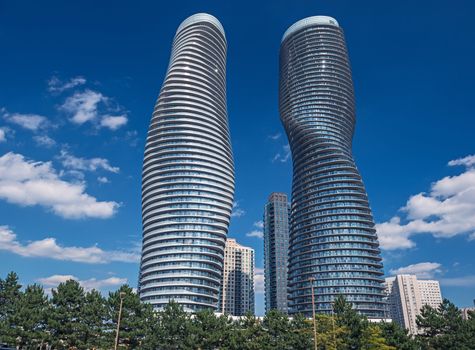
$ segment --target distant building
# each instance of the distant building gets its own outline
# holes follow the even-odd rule
[[[471,312],[475,314],[475,303],[475,299],[473,300],[474,306],[474,307],[467,307],[461,308],[462,317],[464,320],[468,320],[469,316],[470,311]]]
[[[388,297],[389,311],[389,316],[412,334],[416,334],[418,331],[416,321],[416,316],[420,314],[421,307],[426,304],[436,309],[442,302],[442,297],[439,282],[434,280],[418,280],[415,275],[398,275],[394,277],[386,278],[385,283]]]
[[[264,211],[264,256],[265,278],[265,302],[266,312],[275,309],[285,313],[288,313],[288,294],[287,290],[288,266],[289,226],[289,216],[290,206],[286,194],[274,192],[270,195]]]
[[[245,315],[249,311],[254,314],[254,249],[238,244],[235,239],[228,238],[226,242],[224,257],[223,281],[221,294],[220,307],[223,313],[234,316],[240,316]]]

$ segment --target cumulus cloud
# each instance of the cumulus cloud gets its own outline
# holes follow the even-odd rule
[[[255,268],[254,275],[254,292],[257,294],[264,294],[265,290],[264,271],[264,269],[262,268]]]
[[[73,275],[53,275],[48,277],[38,278],[36,281],[42,284],[47,292],[51,291],[51,289],[57,288],[58,285],[65,282],[69,280],[74,280],[78,282],[86,291],[97,290],[99,291],[104,288],[115,287],[128,283],[126,278],[112,277],[104,279],[99,279],[93,278],[85,280],[81,280]]]
[[[254,226],[258,228],[263,229],[264,225],[263,221],[261,220],[256,222],[255,221]]]
[[[93,120],[97,119],[98,115],[98,107],[99,103],[107,101],[107,97],[98,92],[90,90],[86,90],[82,92],[75,92],[72,96],[68,97],[64,103],[60,108],[70,114],[70,118],[71,122],[75,123],[80,125]]]
[[[24,257],[37,258],[46,258],[56,260],[77,262],[91,264],[103,264],[113,262],[135,263],[139,261],[140,257],[138,253],[130,251],[107,251],[100,248],[95,245],[90,247],[64,246],[57,243],[56,239],[50,237],[39,240],[23,243],[19,241],[16,234],[7,226],[0,226],[0,250],[4,250]]]
[[[407,274],[411,274],[415,275],[419,278],[424,279],[429,279],[434,278],[435,275],[442,272],[440,263],[430,262],[423,262],[421,263],[413,264],[395,269],[390,269],[390,274],[394,275]]]
[[[4,129],[2,128],[0,128],[0,143],[2,142],[6,142],[6,133]]]
[[[471,167],[475,166],[475,155],[470,155],[463,158],[460,158],[455,160],[451,160],[448,164],[450,166],[455,166],[462,165],[467,167]]]
[[[98,127],[103,127],[108,128],[111,130],[116,130],[127,123],[128,119],[126,114],[117,115],[101,114],[99,108],[101,106],[102,110],[109,111],[113,111],[110,107],[110,99],[99,92],[87,89],[87,90],[80,92],[76,92],[71,96],[69,96],[60,108],[62,110],[70,115],[70,121],[76,124],[81,125],[87,122],[91,122]]]
[[[231,217],[235,217],[238,218],[243,216],[244,214],[245,216],[245,211],[243,209],[239,207],[239,203],[235,201],[233,204],[232,210]]]
[[[246,234],[247,237],[254,237],[262,239],[263,237],[263,229],[264,225],[262,221],[258,221],[253,224],[253,226],[258,229],[255,229],[247,233]]]
[[[97,180],[99,183],[105,184],[110,182],[108,178],[106,177],[98,177]]]
[[[448,162],[449,166],[463,165],[467,168],[459,175],[445,177],[433,183],[429,193],[420,193],[410,197],[405,206],[400,209],[404,216],[404,223],[400,216],[396,216],[387,222],[377,224],[376,227],[382,248],[387,250],[413,248],[416,243],[410,239],[412,235],[428,233],[438,238],[449,238],[457,235],[472,234],[475,230],[475,157],[474,155]]]
[[[79,76],[72,78],[68,81],[64,82],[54,75],[48,82],[48,91],[54,93],[60,93],[64,91],[86,83],[86,79],[84,77],[80,76]]]
[[[287,143],[287,145],[284,145],[282,151],[276,154],[273,159],[272,162],[280,162],[284,163],[288,161],[290,159],[291,155],[290,147]]]
[[[34,140],[38,146],[42,146],[48,148],[50,148],[56,145],[56,141],[54,140],[50,137],[46,135],[37,135],[33,137]]]
[[[15,124],[23,128],[34,132],[40,130],[38,129],[43,129],[49,126],[49,120],[44,116],[36,114],[23,114],[17,113],[11,114],[4,112],[4,119],[11,123]]]
[[[115,202],[111,201],[99,201],[94,197],[85,192],[85,183],[73,183],[61,179],[52,166],[51,162],[36,162],[32,160],[27,160],[23,155],[10,152],[0,157],[0,198],[14,204],[25,206],[39,205],[52,210],[55,214],[67,219],[90,218],[108,218],[114,215],[119,205]]]
[[[62,150],[58,157],[64,167],[68,169],[80,171],[89,171],[93,172],[101,169],[110,172],[115,173],[119,173],[120,169],[116,167],[111,166],[109,160],[102,158],[94,158],[88,159],[74,156],[70,154],[65,150]]]
[[[102,117],[100,124],[103,127],[109,128],[111,130],[116,130],[127,123],[128,119],[125,115],[115,116],[107,115]]]

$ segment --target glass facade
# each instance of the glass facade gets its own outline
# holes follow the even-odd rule
[[[160,309],[173,299],[190,312],[210,308],[216,310],[221,286],[224,250],[234,196],[234,172],[226,105],[226,55],[227,45],[223,28],[217,19],[207,14],[196,14],[185,20],[178,29],[175,36],[168,70],[153,113],[147,137],[144,157],[142,179],[142,208],[143,242],[139,289],[141,300],[150,303],[156,308]]]
[[[285,313],[288,313],[288,299],[287,286],[288,272],[287,267],[288,259],[289,237],[289,215],[290,207],[286,193],[272,193],[269,197],[268,202],[265,206],[264,215],[264,256],[265,278],[265,300],[266,312],[275,309]]]
[[[311,282],[314,287],[317,312],[331,313],[332,302],[337,295],[343,295],[361,313],[371,317],[382,317],[384,313],[382,267],[379,245],[365,188],[352,156],[352,140],[355,122],[355,109],[353,85],[347,50],[343,33],[336,20],[325,16],[314,16],[297,22],[286,31],[282,40],[280,54],[280,74],[279,99],[281,120],[286,130],[292,152],[293,166],[293,176],[289,252],[289,313],[303,313],[310,317],[312,308]]]

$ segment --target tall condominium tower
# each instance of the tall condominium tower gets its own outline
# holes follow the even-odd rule
[[[418,330],[416,322],[416,318],[420,313],[421,308],[426,304],[436,309],[442,302],[442,297],[439,282],[435,280],[418,280],[415,275],[398,275],[394,277],[386,278],[385,282],[389,305],[389,317],[406,329],[412,334],[417,334]]]
[[[355,122],[354,94],[350,66],[343,32],[334,18],[323,16],[315,16],[298,21],[287,30],[282,38],[280,54],[280,80],[279,103],[281,120],[285,128],[291,149],[293,162],[293,177],[289,253],[289,303],[290,313],[300,312],[310,316],[312,311],[311,282],[314,286],[317,312],[331,313],[332,302],[337,295],[343,295],[361,313],[371,317],[382,317],[384,310],[384,294],[382,266],[378,241],[365,188],[352,156],[352,140]]]
[[[243,246],[237,243],[235,239],[227,238],[224,257],[223,286],[221,296],[221,312],[235,316],[242,316],[249,312],[254,313],[254,249]]]
[[[179,26],[174,39],[170,61],[164,82],[153,113],[146,141],[142,178],[142,202],[143,244],[139,287],[141,300],[153,304],[155,308],[161,308],[172,299],[191,312],[206,308],[217,309],[222,277],[224,250],[232,206],[234,189],[234,172],[226,105],[226,40],[223,28],[217,19],[207,14],[197,14],[188,18]]]
[[[288,312],[287,272],[289,239],[289,216],[290,206],[285,193],[276,193],[270,195],[264,210],[264,256],[265,278],[265,300],[266,312],[275,309],[285,313]]]

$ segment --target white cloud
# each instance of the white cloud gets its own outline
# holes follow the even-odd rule
[[[65,82],[61,81],[58,77],[54,76],[48,81],[48,91],[55,93],[60,93],[64,91],[86,83],[86,79],[84,77],[78,76],[70,79],[69,81]]]
[[[279,139],[282,136],[280,132],[277,133],[272,135],[267,136],[271,139],[275,141]]]
[[[475,155],[470,155],[463,158],[461,158],[454,160],[449,161],[448,165],[451,166],[455,166],[462,165],[467,167],[471,167],[475,165]]]
[[[15,114],[4,113],[4,118],[8,121],[30,131],[36,131],[40,129],[46,128],[49,124],[48,120],[46,117],[36,114],[25,114],[13,113]]]
[[[0,226],[0,250],[4,250],[24,257],[37,258],[47,258],[55,260],[77,262],[91,264],[101,264],[113,262],[119,262],[134,263],[138,262],[140,258],[140,254],[129,251],[105,251],[95,245],[88,247],[79,247],[73,246],[67,247],[59,245],[55,238],[50,237],[35,241],[30,241],[25,244],[19,241],[16,234],[7,226]]]
[[[284,145],[283,148],[282,152],[277,153],[274,157],[272,161],[273,162],[280,162],[284,163],[288,161],[290,159],[291,155],[290,147],[287,143],[287,145]]]
[[[263,231],[261,230],[253,230],[247,233],[246,234],[247,237],[250,237],[263,238]]]
[[[6,142],[6,133],[4,129],[2,128],[0,128],[0,143],[2,142]]]
[[[265,290],[264,269],[262,268],[255,268],[254,275],[254,292],[257,294],[264,294]]]
[[[475,239],[475,232],[474,232],[470,234],[468,238],[469,241],[474,241]]]
[[[100,124],[102,127],[106,127],[110,129],[111,130],[116,130],[127,123],[128,121],[127,117],[125,115],[115,116],[105,115],[107,116],[103,116],[101,121]]]
[[[104,279],[99,279],[93,278],[86,280],[81,280],[73,275],[53,275],[51,276],[37,279],[36,281],[40,283],[44,286],[47,291],[49,291],[53,288],[57,288],[58,285],[65,282],[69,280],[76,280],[87,292],[94,289],[99,291],[104,288],[115,287],[128,283],[126,278],[111,277]]]
[[[109,99],[100,93],[91,90],[87,90],[83,92],[75,92],[72,96],[68,97],[64,103],[60,108],[70,114],[70,119],[73,123],[78,124],[82,124],[86,122],[95,120],[98,116],[98,106],[100,102],[105,102]]]
[[[263,221],[256,221],[258,222],[254,222],[253,226],[257,228],[247,233],[246,234],[247,237],[254,237],[262,239],[263,237],[263,229],[264,225]]]
[[[245,211],[241,208],[239,207],[239,203],[237,202],[233,202],[232,213],[231,212],[231,217],[235,217],[238,218],[243,216],[244,214],[245,216]]]
[[[101,169],[110,172],[115,173],[119,173],[120,169],[116,167],[111,166],[108,159],[102,158],[94,158],[88,159],[84,158],[76,157],[70,154],[66,150],[62,150],[58,157],[65,168],[80,171],[89,171],[93,172]]]
[[[264,225],[263,221],[261,220],[256,222],[253,224],[253,225],[258,228],[263,229]]]
[[[94,197],[85,192],[85,183],[73,183],[62,180],[55,171],[50,162],[36,162],[32,160],[27,160],[23,155],[10,152],[0,157],[0,197],[11,203],[26,206],[40,205],[50,209],[56,214],[62,217],[72,219],[84,218],[88,217],[93,218],[108,218],[114,215],[119,205],[115,202],[111,201],[99,201]]]
[[[99,183],[105,184],[110,182],[108,178],[106,177],[98,177],[97,180]]]
[[[470,156],[453,161],[449,161],[449,165],[466,165],[465,171],[458,175],[445,177],[432,184],[430,193],[420,193],[410,197],[406,204],[400,211],[405,214],[405,222],[403,224],[400,216],[393,217],[390,221],[375,225],[376,227],[382,248],[387,250],[412,248],[416,244],[409,238],[416,234],[428,233],[438,238],[449,238],[457,235],[472,234],[475,230],[475,170],[473,160],[475,156]]]
[[[434,278],[435,275],[442,272],[440,263],[428,262],[423,262],[421,263],[413,264],[395,269],[390,270],[391,275],[410,274],[416,275],[418,278],[425,279],[429,279]]]
[[[443,278],[439,280],[441,285],[445,286],[456,287],[475,287],[475,275],[468,275],[466,276],[450,278]]]
[[[54,140],[50,137],[46,135],[37,135],[33,137],[33,138],[37,145],[42,146],[49,148],[50,148],[56,145],[56,141]]]

